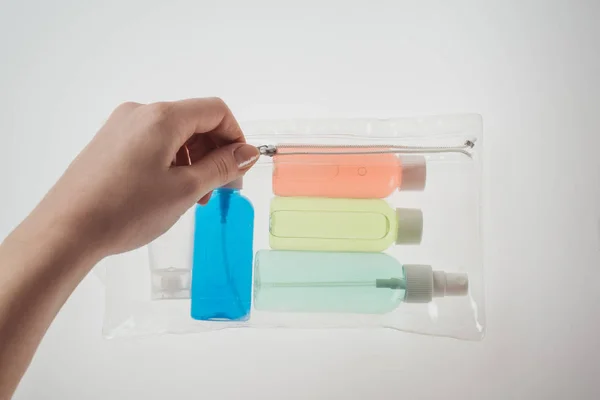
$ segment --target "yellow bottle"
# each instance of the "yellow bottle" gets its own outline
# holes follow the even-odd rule
[[[275,197],[271,203],[270,216],[270,247],[277,250],[347,251],[354,252],[374,252],[383,251],[393,244],[419,244],[421,240],[423,223],[421,210],[415,209],[393,209],[382,199],[343,199],[308,197]]]

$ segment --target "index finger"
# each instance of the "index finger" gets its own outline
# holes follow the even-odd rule
[[[177,150],[182,146],[195,134],[212,133],[214,138],[219,140],[220,144],[227,144],[239,142],[246,142],[243,133],[237,121],[229,108],[223,100],[219,98],[194,98],[167,103],[167,114],[165,122],[176,138],[175,145]]]

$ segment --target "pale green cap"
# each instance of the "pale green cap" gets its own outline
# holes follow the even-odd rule
[[[397,224],[398,222],[396,244],[409,244],[416,245],[421,244],[423,232],[423,214],[420,209],[402,208],[397,208],[396,210]]]

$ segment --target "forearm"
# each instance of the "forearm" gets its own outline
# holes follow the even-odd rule
[[[48,327],[61,307],[77,285],[98,260],[92,253],[88,251],[82,241],[62,226],[34,212],[30,217],[0,244],[0,399],[10,398]]]
[[[218,97],[149,104],[125,103],[116,109],[94,138],[78,156],[36,209],[0,246],[0,400],[7,398],[12,394],[50,323],[73,290],[94,265],[105,256],[133,250],[150,242],[165,232],[196,202],[205,203],[214,189],[241,177],[259,158],[257,147],[246,144],[242,131],[228,107]],[[173,165],[173,158],[180,149],[184,149],[186,163]]]

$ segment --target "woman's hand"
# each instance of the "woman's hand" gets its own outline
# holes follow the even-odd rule
[[[125,103],[116,109],[88,146],[79,155],[30,218],[40,227],[59,230],[69,240],[100,257],[133,249],[148,243],[169,229],[185,211],[197,202],[206,203],[212,190],[242,176],[259,157],[257,148],[246,144],[242,131],[226,104],[221,99],[211,98],[144,105],[133,103]]]
[[[206,203],[212,189],[241,177],[258,159],[258,149],[246,144],[240,128],[227,106],[219,99],[192,99],[176,102],[144,105],[129,102],[117,108],[91,142],[73,162],[62,177],[32,213],[0,245],[0,379],[0,399],[9,398],[15,389],[45,331],[66,299],[95,263],[105,256],[133,249],[149,242],[170,228],[183,213],[196,202]]]

